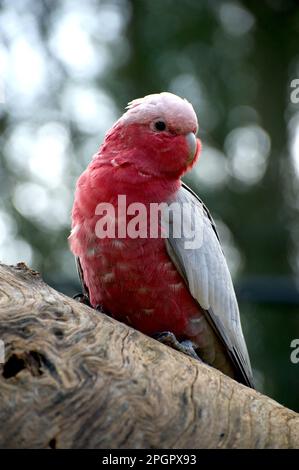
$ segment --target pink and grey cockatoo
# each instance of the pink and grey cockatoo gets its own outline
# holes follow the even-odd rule
[[[198,126],[197,118],[192,106],[188,101],[170,93],[164,92],[131,101],[126,111],[107,133],[103,143],[87,168],[78,180],[72,214],[72,231],[69,238],[71,249],[76,258],[84,293],[93,307],[98,307],[111,316],[139,330],[202,360],[238,381],[253,387],[252,371],[241,326],[238,306],[231,278],[214,223],[205,205],[181,180],[181,176],[193,166],[199,155],[202,143],[196,137]],[[118,232],[111,237],[99,237],[96,230],[99,217],[98,204],[108,203],[115,208],[114,228],[132,222],[135,213],[130,213],[127,219],[117,216],[118,195],[126,195],[126,205],[138,203],[150,209],[150,203],[176,203],[180,207],[188,207],[190,211],[182,211],[182,218],[169,218],[169,232],[166,239],[161,218],[159,237],[153,237],[146,231],[146,237],[131,237],[126,231]],[[174,224],[189,225],[191,219],[200,221],[201,241],[197,246],[190,248],[182,229],[180,238],[172,235],[178,227]]]

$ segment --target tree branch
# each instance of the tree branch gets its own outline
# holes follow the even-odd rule
[[[0,339],[4,340],[6,351],[5,363],[0,366],[0,415],[2,424],[0,434],[0,447],[37,448],[55,447],[62,448],[232,448],[299,447],[299,415],[257,392],[239,384],[212,368],[169,348],[121,323],[110,318],[57,292],[44,283],[38,274],[21,264],[15,267],[0,265]]]

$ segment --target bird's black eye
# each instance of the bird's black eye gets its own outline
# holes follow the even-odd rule
[[[154,126],[157,131],[164,131],[166,129],[166,125],[164,121],[160,120],[155,122]]]

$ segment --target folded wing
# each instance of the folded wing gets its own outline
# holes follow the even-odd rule
[[[169,237],[166,241],[166,245],[169,255],[184,278],[191,294],[203,309],[209,322],[224,345],[236,371],[236,379],[254,388],[251,367],[247,349],[242,330],[238,306],[230,274],[219,240],[215,224],[203,202],[184,184],[176,195],[175,202],[184,208],[181,211],[181,219],[173,217],[170,223]],[[196,240],[190,243],[190,236],[195,227],[196,231]],[[181,227],[175,227],[176,223],[180,223]],[[181,236],[177,237],[178,232]]]

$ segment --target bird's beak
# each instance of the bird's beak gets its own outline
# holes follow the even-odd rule
[[[187,161],[188,166],[191,162],[192,162],[195,157],[197,153],[197,140],[195,135],[193,132],[189,132],[191,133],[186,134],[186,139],[189,150]]]

